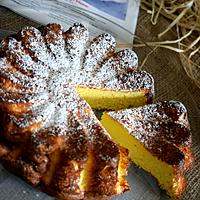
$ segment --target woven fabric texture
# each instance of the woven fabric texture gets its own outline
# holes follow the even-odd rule
[[[187,175],[187,188],[185,193],[182,198],[184,200],[200,200],[200,90],[186,74],[184,70],[178,53],[165,49],[159,49],[161,48],[155,50],[147,60],[143,68],[154,76],[155,82],[155,90],[156,94],[154,102],[165,100],[179,100],[187,107],[191,129],[193,136],[193,148],[195,156],[195,163],[191,171]],[[8,173],[4,168],[0,166],[0,200],[9,200],[14,199],[23,200],[30,199],[35,200],[43,199],[50,200],[51,198],[44,194],[39,192],[27,185],[21,180]],[[151,178],[148,174],[144,173],[136,168],[131,166],[130,173],[135,179],[130,179],[131,185],[134,185],[131,192],[114,199],[123,200],[133,200],[131,199],[140,200],[151,200],[168,199],[158,188],[154,187],[156,185],[155,180]],[[157,35],[160,32],[165,28],[169,21],[163,17],[159,17],[159,23],[155,26],[151,25],[150,20],[150,16],[145,12],[141,10],[140,13],[137,26],[136,35],[140,37],[142,41],[154,41],[158,40]],[[8,31],[1,31],[1,36],[3,36],[10,31],[17,31],[26,26],[39,26],[39,24],[20,16],[5,8],[0,7],[0,28]],[[134,48],[138,55],[140,62],[144,59],[147,54],[153,49],[147,46],[140,48]],[[172,39],[176,34],[171,30],[163,39]],[[154,185],[152,191],[146,189],[150,187],[149,183]]]

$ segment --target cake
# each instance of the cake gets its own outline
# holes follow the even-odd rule
[[[177,101],[165,101],[154,104],[151,104],[139,107],[117,111],[104,112],[101,122],[112,137],[118,144],[128,149],[131,160],[138,166],[142,168],[154,176],[157,180],[162,189],[166,190],[167,194],[174,199],[180,198],[184,191],[186,186],[185,173],[192,166],[193,158],[191,147],[191,134],[186,109],[183,104]]]
[[[67,95],[65,102],[57,102],[64,104],[60,107],[56,107],[57,113],[52,120],[49,125],[45,125],[37,131],[30,130],[29,136],[24,137],[23,127],[21,133],[12,133],[8,134],[5,130],[1,133],[0,153],[1,161],[5,168],[24,178],[30,184],[34,186],[38,186],[47,193],[60,199],[106,199],[111,196],[119,194],[129,189],[128,184],[124,178],[126,175],[126,169],[128,165],[128,155],[126,150],[116,145],[110,138],[94,115],[89,105],[77,95],[75,90],[70,89],[64,93]]]
[[[25,28],[15,36],[9,37],[1,42],[1,68],[2,70],[0,78],[1,89],[11,93],[28,92],[39,93],[51,83],[46,80],[49,75],[49,71],[54,71],[54,76],[63,76],[65,88],[69,86],[75,88],[78,93],[95,109],[118,109],[143,105],[151,102],[154,95],[154,81],[152,76],[145,71],[137,69],[138,59],[136,53],[129,49],[125,49],[115,52],[115,39],[109,34],[103,34],[93,39],[89,38],[88,30],[82,24],[74,24],[68,31],[64,32],[62,27],[57,24],[51,24],[42,28],[39,30],[33,27],[29,27]],[[63,74],[58,72],[58,68],[63,69]],[[51,70],[47,69],[51,65]],[[8,109],[12,109],[11,104]],[[27,74],[30,76],[23,76]],[[39,81],[37,77],[40,77]]]
[[[109,34],[103,34],[89,41],[88,31],[85,27],[76,24],[65,33],[65,43],[69,57],[70,63],[66,73],[66,85],[72,85],[81,96],[84,99],[89,103],[92,108],[97,109],[113,109],[113,110],[147,104],[151,102],[154,95],[154,81],[152,76],[148,73],[138,69],[138,59],[136,53],[129,49],[124,49],[117,52],[115,50],[115,39]]]
[[[59,24],[50,24],[39,29],[32,27],[27,27],[17,34],[6,38],[1,41],[0,52],[0,128],[0,161],[5,168],[20,176],[30,184],[38,187],[49,194],[59,199],[73,200],[78,199],[106,199],[129,190],[129,186],[125,179],[128,163],[128,154],[127,150],[115,143],[97,119],[87,101],[95,108],[110,108],[108,109],[127,107],[150,102],[154,93],[152,76],[144,71],[137,70],[137,56],[132,50],[122,50],[115,53],[115,42],[113,37],[108,34],[101,35],[89,41],[88,30],[80,24],[76,24],[65,32]],[[113,97],[117,99],[109,103]]]

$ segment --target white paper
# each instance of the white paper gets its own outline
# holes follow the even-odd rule
[[[118,42],[131,44],[133,42],[134,34],[136,26],[140,2],[139,0],[0,0],[0,5],[7,7],[23,16],[27,17],[32,20],[44,24],[50,23],[52,22],[61,23],[65,29],[67,29],[76,22],[80,22],[87,26],[90,32],[91,36],[95,36],[100,34],[104,32],[109,32],[115,37]]]

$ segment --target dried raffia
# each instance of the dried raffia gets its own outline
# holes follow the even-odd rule
[[[181,60],[183,64],[183,68],[184,68],[187,74],[197,85],[200,89],[200,58],[199,60],[200,54],[200,0],[141,0],[141,8],[144,9],[147,13],[151,14],[151,23],[154,25],[159,25],[158,19],[161,14],[172,21],[165,29],[165,30],[158,34],[159,41],[148,41],[142,42],[141,39],[139,44],[134,44],[133,47],[137,48],[147,46],[151,47],[152,51],[146,57],[142,63],[143,66],[147,59],[154,50],[159,47],[169,49],[176,52],[180,54]],[[160,41],[165,34],[172,29],[176,31],[177,35],[177,39],[173,40],[168,40]]]

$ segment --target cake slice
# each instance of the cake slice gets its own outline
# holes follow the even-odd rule
[[[175,199],[179,198],[184,191],[186,186],[185,173],[190,168],[193,161],[193,157],[191,147],[191,136],[186,109],[182,103],[175,101],[165,101],[155,104],[150,104],[143,107],[122,110],[118,111],[104,112],[101,122],[113,139],[121,145],[129,150],[129,156],[134,163],[156,177],[161,188],[165,190],[169,196]]]
[[[115,49],[116,42],[114,37],[109,34],[102,34],[91,40],[89,40],[89,34],[87,29],[80,24],[76,24],[63,34],[65,39],[66,49],[69,56],[69,64],[66,68],[66,86],[70,85],[76,88],[81,97],[87,101],[93,109],[99,109],[116,110],[118,109],[139,106],[147,103],[151,103],[154,96],[154,80],[152,76],[145,71],[138,69],[138,58],[135,52],[130,49],[123,49],[117,52]]]

